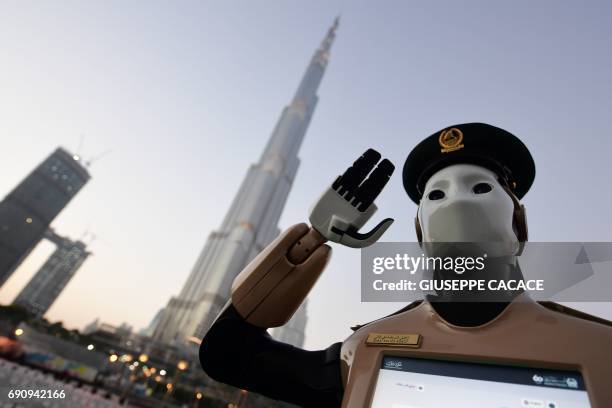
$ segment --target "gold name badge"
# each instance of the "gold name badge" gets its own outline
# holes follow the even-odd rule
[[[369,333],[366,342],[367,345],[374,346],[384,346],[405,347],[416,348],[420,347],[422,335],[418,334],[389,334],[373,333]]]

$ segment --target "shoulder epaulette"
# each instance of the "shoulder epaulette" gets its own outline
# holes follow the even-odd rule
[[[602,324],[608,326],[612,327],[612,321],[607,320],[566,306],[550,301],[539,301],[538,303],[543,306],[551,310],[578,318]]]

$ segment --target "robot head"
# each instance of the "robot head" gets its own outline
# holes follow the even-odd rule
[[[404,166],[403,175],[404,186],[410,198],[420,206],[415,220],[418,240],[423,243],[451,243],[464,242],[502,244],[496,252],[501,256],[519,253],[523,242],[527,241],[527,228],[524,208],[518,201],[529,189],[535,176],[535,165],[527,148],[517,137],[502,129],[482,123],[469,123],[449,127],[435,133],[418,144],[409,155]]]
[[[464,242],[489,244],[489,255],[508,255],[520,253],[520,242],[527,241],[526,224],[524,208],[506,187],[499,181],[499,177],[492,171],[484,167],[471,164],[455,164],[437,171],[426,183],[415,222],[419,241],[429,243],[455,243]]]

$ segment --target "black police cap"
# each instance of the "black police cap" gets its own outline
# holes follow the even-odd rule
[[[520,199],[527,193],[532,184],[535,177],[535,164],[527,147],[515,136],[509,132],[497,127],[482,123],[467,123],[447,127],[433,134],[418,144],[407,157],[403,170],[403,184],[410,198],[418,204],[422,196],[425,184],[432,175],[443,168],[455,164],[473,164],[485,167],[496,173],[500,178],[513,192]]]

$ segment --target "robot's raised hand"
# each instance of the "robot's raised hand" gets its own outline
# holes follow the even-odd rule
[[[337,242],[350,247],[359,248],[368,246],[376,242],[393,222],[394,220],[390,218],[385,219],[370,231],[366,233],[359,233],[358,230],[370,219],[377,209],[374,201],[389,180],[395,168],[389,160],[385,159],[379,162],[381,154],[370,148],[349,167],[343,175],[339,176],[327,191],[326,190],[311,211],[310,220],[311,226],[330,241]]]

